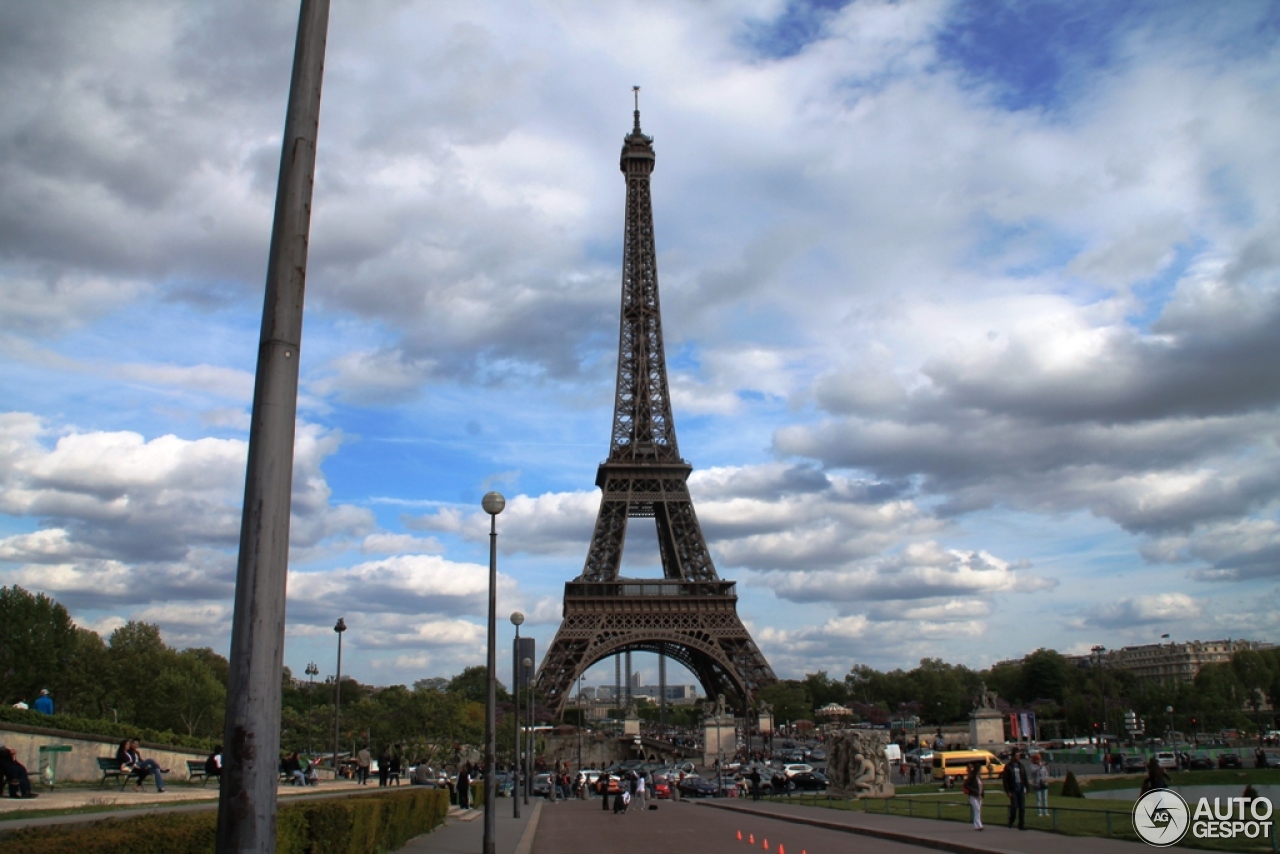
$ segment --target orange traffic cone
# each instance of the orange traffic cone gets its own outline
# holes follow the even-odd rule
[[[777,850],[777,854],[785,854],[785,852],[783,844],[779,843],[778,846]]]
[[[736,839],[739,841],[743,840],[742,839],[742,835],[740,830],[738,830],[736,835]]]
[[[754,844],[754,834],[749,834],[749,840],[748,838],[749,844]]]
[[[766,851],[769,850],[769,844],[767,838],[764,838],[763,841],[762,849]]]

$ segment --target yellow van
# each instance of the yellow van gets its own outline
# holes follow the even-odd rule
[[[934,780],[941,781],[948,777],[962,777],[967,774],[969,765],[980,762],[983,766],[980,775],[985,778],[996,778],[1004,771],[1004,764],[991,752],[984,750],[965,750],[963,751],[940,751],[933,754],[933,767],[932,776]]]

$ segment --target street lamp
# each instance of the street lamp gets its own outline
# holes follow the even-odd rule
[[[515,704],[513,717],[514,725],[513,771],[514,775],[512,793],[514,818],[520,818],[521,762],[522,757],[520,731],[521,726],[519,697],[520,693],[521,672],[513,654],[513,693]],[[525,618],[522,612],[516,611],[511,614],[510,621],[515,627],[514,652],[518,656],[520,645],[519,629]]]
[[[487,689],[485,731],[485,770],[486,776],[483,845],[483,854],[495,854],[495,831],[496,809],[494,779],[496,756],[495,730],[496,726],[496,541],[496,517],[505,507],[505,498],[495,491],[486,494],[482,500],[482,509],[491,516],[489,568],[489,588],[487,618]]]
[[[524,798],[527,805],[532,790],[534,753],[534,730],[533,726],[535,697],[532,691],[532,671],[533,663],[531,659],[526,656],[521,663],[525,672],[525,682],[529,687],[529,693],[527,698],[528,706],[528,719],[527,758],[526,766],[528,770],[526,781]]]
[[[347,629],[344,618],[339,618],[333,629],[338,634],[337,672],[335,679],[335,720],[333,765],[336,783],[338,779],[338,756],[340,744],[340,694],[341,666],[342,635]]]
[[[313,677],[319,673],[318,667],[313,660],[305,667],[305,672],[308,676],[309,687],[308,694],[308,744],[307,751],[310,757],[314,758],[314,750],[312,744],[312,722],[314,691]]]

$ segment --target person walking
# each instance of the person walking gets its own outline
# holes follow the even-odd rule
[[[597,792],[601,795],[602,809],[607,812],[609,808],[609,785],[610,775],[607,773],[601,773],[597,780]]]
[[[753,801],[760,801],[761,778],[758,766],[753,766],[749,775],[752,797]]]
[[[642,772],[637,775],[635,782],[635,789],[633,799],[638,809],[642,811],[646,809],[646,783],[645,774]]]
[[[54,715],[54,705],[48,689],[41,689],[39,697],[34,702],[34,710],[45,715]]]
[[[388,786],[390,777],[391,757],[389,748],[384,748],[379,757],[378,761],[379,767],[378,771],[379,779],[379,787],[384,788]]]
[[[962,790],[968,798],[971,809],[972,822],[974,829],[980,831],[984,829],[981,816],[984,790],[984,784],[980,775],[981,764],[974,763],[969,766],[968,772],[963,783]]]
[[[469,763],[464,763],[461,767],[458,774],[456,786],[457,790],[457,803],[460,809],[470,809],[470,802],[469,804],[470,793],[471,771]]]
[[[367,746],[360,749],[357,754],[357,782],[362,785],[367,784],[372,762],[372,756]]]
[[[1028,773],[1026,767],[1019,759],[1019,752],[1015,749],[1011,754],[1010,760],[1001,775],[1003,788],[1009,799],[1008,827],[1012,828],[1016,822],[1019,830],[1025,830],[1025,798],[1028,787]]]
[[[1050,777],[1046,762],[1042,758],[1040,754],[1036,753],[1031,756],[1031,766],[1029,770],[1029,778],[1030,787],[1035,792],[1037,815],[1041,817],[1049,816],[1048,801],[1048,790]]]

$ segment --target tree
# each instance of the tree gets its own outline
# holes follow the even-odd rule
[[[813,703],[802,682],[795,680],[782,680],[760,690],[759,697],[771,705],[775,722],[780,724],[810,717],[813,709]]]
[[[467,699],[484,705],[487,701],[487,666],[478,665],[467,668],[448,683],[448,691],[460,694]],[[510,702],[510,695],[499,681],[496,688],[496,695],[499,702]]]
[[[1019,697],[1025,705],[1038,700],[1052,700],[1060,704],[1064,699],[1070,668],[1066,659],[1055,651],[1041,648],[1027,656],[1023,663],[1021,675]]]
[[[33,594],[16,585],[12,587],[0,587],[0,682],[12,698],[6,701],[11,703],[18,699],[33,700],[42,688],[48,688],[61,705],[68,700],[67,686],[59,681],[75,650],[77,641],[76,630],[65,608],[44,594]]]
[[[108,641],[106,674],[109,685],[108,703],[118,712],[120,721],[158,729],[166,729],[167,713],[159,712],[156,703],[158,698],[160,674],[171,664],[175,655],[162,641],[157,625],[131,621],[113,632]]]
[[[825,671],[820,670],[816,673],[806,675],[803,681],[807,692],[815,709],[820,708],[830,703],[844,705],[849,699],[849,690],[845,682],[830,679]]]

